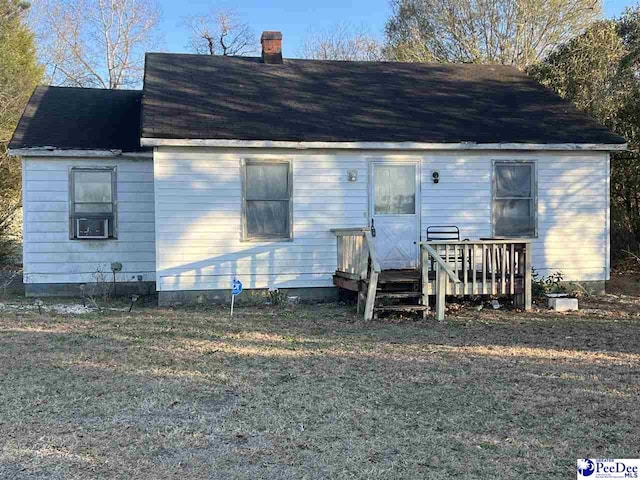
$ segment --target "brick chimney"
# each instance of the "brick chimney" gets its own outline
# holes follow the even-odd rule
[[[282,49],[282,33],[278,31],[264,31],[261,36],[262,54],[262,62],[268,64],[283,64]]]

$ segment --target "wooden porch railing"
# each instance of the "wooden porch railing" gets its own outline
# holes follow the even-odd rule
[[[444,320],[445,304],[445,297],[449,280],[456,286],[460,283],[458,276],[448,265],[445,259],[440,256],[437,251],[427,243],[421,244],[422,254],[422,301],[423,305],[428,305],[429,283],[425,280],[433,270],[434,274],[436,297],[436,303],[435,308],[437,320]],[[424,265],[427,265],[426,277]],[[431,271],[428,266],[432,262]]]
[[[514,295],[517,303],[527,310],[531,309],[531,242],[527,240],[514,239],[508,240],[463,241],[441,241],[421,242],[422,296],[422,305],[428,305],[430,295],[436,295],[436,319],[444,320],[444,295]]]
[[[514,239],[512,240],[440,241],[421,242],[421,289],[419,293],[422,306],[429,307],[429,296],[435,296],[435,313],[438,320],[444,320],[446,295],[458,296],[489,295],[507,295],[514,296],[516,303],[529,311],[531,307],[531,241]],[[334,278],[335,286],[358,292],[358,313],[364,308],[364,318],[369,321],[373,318],[381,268],[377,258],[373,238],[369,228],[331,229],[337,239],[337,269]]]
[[[360,313],[361,306],[364,302],[364,320],[371,320],[373,316],[379,275],[382,270],[377,259],[373,238],[369,228],[354,228],[352,229],[332,229],[331,232],[337,236],[337,272],[338,276],[334,277],[334,282],[337,286],[358,292],[358,313]],[[366,293],[360,288],[361,282],[365,282],[367,286]]]

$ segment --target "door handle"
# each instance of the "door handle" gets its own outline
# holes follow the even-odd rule
[[[372,217],[371,222],[371,231],[372,237],[376,237],[376,232],[374,220]]]

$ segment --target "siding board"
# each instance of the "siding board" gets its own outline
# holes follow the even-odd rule
[[[329,229],[367,225],[368,205],[367,180],[367,162],[362,153],[319,154],[315,155],[292,153],[273,155],[274,151],[216,152],[201,150],[158,148],[155,157],[156,200],[159,207],[156,215],[158,255],[157,266],[160,290],[184,289],[195,290],[211,288],[228,289],[233,276],[238,276],[248,288],[319,286],[332,286],[332,275],[336,267],[336,241]],[[241,242],[241,162],[242,158],[287,158],[293,162],[293,240],[289,242]],[[347,182],[347,171],[351,169],[358,170],[357,182]]]
[[[610,231],[606,222],[608,207],[607,196],[608,154],[600,152],[519,152],[430,153],[423,158],[422,197],[422,222],[423,234],[429,225],[456,225],[460,227],[462,238],[491,237],[492,160],[534,160],[537,164],[538,202],[538,238],[533,239],[533,265],[543,276],[555,271],[562,271],[566,280],[604,280],[609,278],[607,245]],[[430,177],[432,169],[440,171],[440,184],[433,184]]]
[[[162,147],[156,150],[155,159],[156,202],[159,207],[156,216],[157,268],[161,290],[179,289],[196,290],[210,288],[228,289],[233,276],[240,275],[247,288],[310,286],[330,286],[336,259],[335,237],[328,231],[332,228],[366,226],[368,222],[368,160],[416,158],[415,152],[405,156],[400,152],[355,152],[336,151],[300,152],[257,149],[244,150]],[[534,265],[541,272],[562,270],[567,279],[605,279],[608,273],[603,253],[608,234],[604,219],[607,206],[605,201],[607,153],[574,152],[431,152],[422,155],[421,210],[423,235],[428,225],[454,224],[460,226],[463,238],[491,237],[492,159],[517,159],[536,160],[538,164],[539,206],[539,237],[533,241]],[[245,243],[240,241],[241,190],[240,163],[243,158],[290,159],[293,165],[293,242]],[[440,170],[440,184],[434,185],[431,181],[431,170]],[[347,182],[347,170],[357,170],[357,182]],[[572,251],[566,252],[567,238],[572,242]]]
[[[157,270],[158,290],[228,289],[233,276],[239,276],[246,288],[331,287],[336,260],[336,242],[330,228],[367,226],[368,222],[368,164],[369,160],[421,158],[421,229],[423,236],[428,225],[459,225],[462,238],[491,237],[492,160],[536,160],[538,176],[538,238],[533,240],[533,266],[544,275],[560,269],[568,280],[602,280],[608,278],[608,154],[589,152],[429,152],[422,155],[396,152],[248,150],[160,147],[152,160],[27,158],[24,162],[24,243],[26,282],[63,283],[90,282],[98,267],[108,272],[111,261],[123,262],[122,281],[140,276],[153,280]],[[243,158],[290,159],[293,166],[293,240],[289,242],[241,242],[241,162]],[[68,240],[68,167],[73,166],[118,166],[118,240],[102,242]],[[346,170],[357,170],[357,182],[348,182]],[[432,184],[431,171],[440,171],[440,184]]]
[[[155,242],[153,178],[153,163],[151,159],[99,158],[28,158],[24,159],[24,182],[24,239],[23,243],[25,283],[82,283],[95,281],[95,271],[101,270],[111,276],[110,267],[111,262],[122,262],[124,272],[117,274],[117,281],[136,281],[139,274],[146,281],[155,281]],[[68,215],[69,201],[69,167],[108,167],[117,166],[118,230],[118,239],[102,241],[70,240]]]

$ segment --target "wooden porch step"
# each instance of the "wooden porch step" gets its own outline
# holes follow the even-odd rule
[[[420,283],[420,279],[398,278],[381,278],[378,280],[378,284],[418,284]]]
[[[429,307],[424,305],[391,305],[387,306],[376,306],[373,311],[380,312],[408,312],[425,311],[429,310]]]
[[[422,294],[419,292],[395,292],[381,291],[379,289],[376,295],[376,299],[401,299],[420,298]]]
[[[408,284],[419,284],[421,280],[421,275],[419,271],[415,270],[385,270],[380,273],[378,280],[379,284],[401,283]]]

